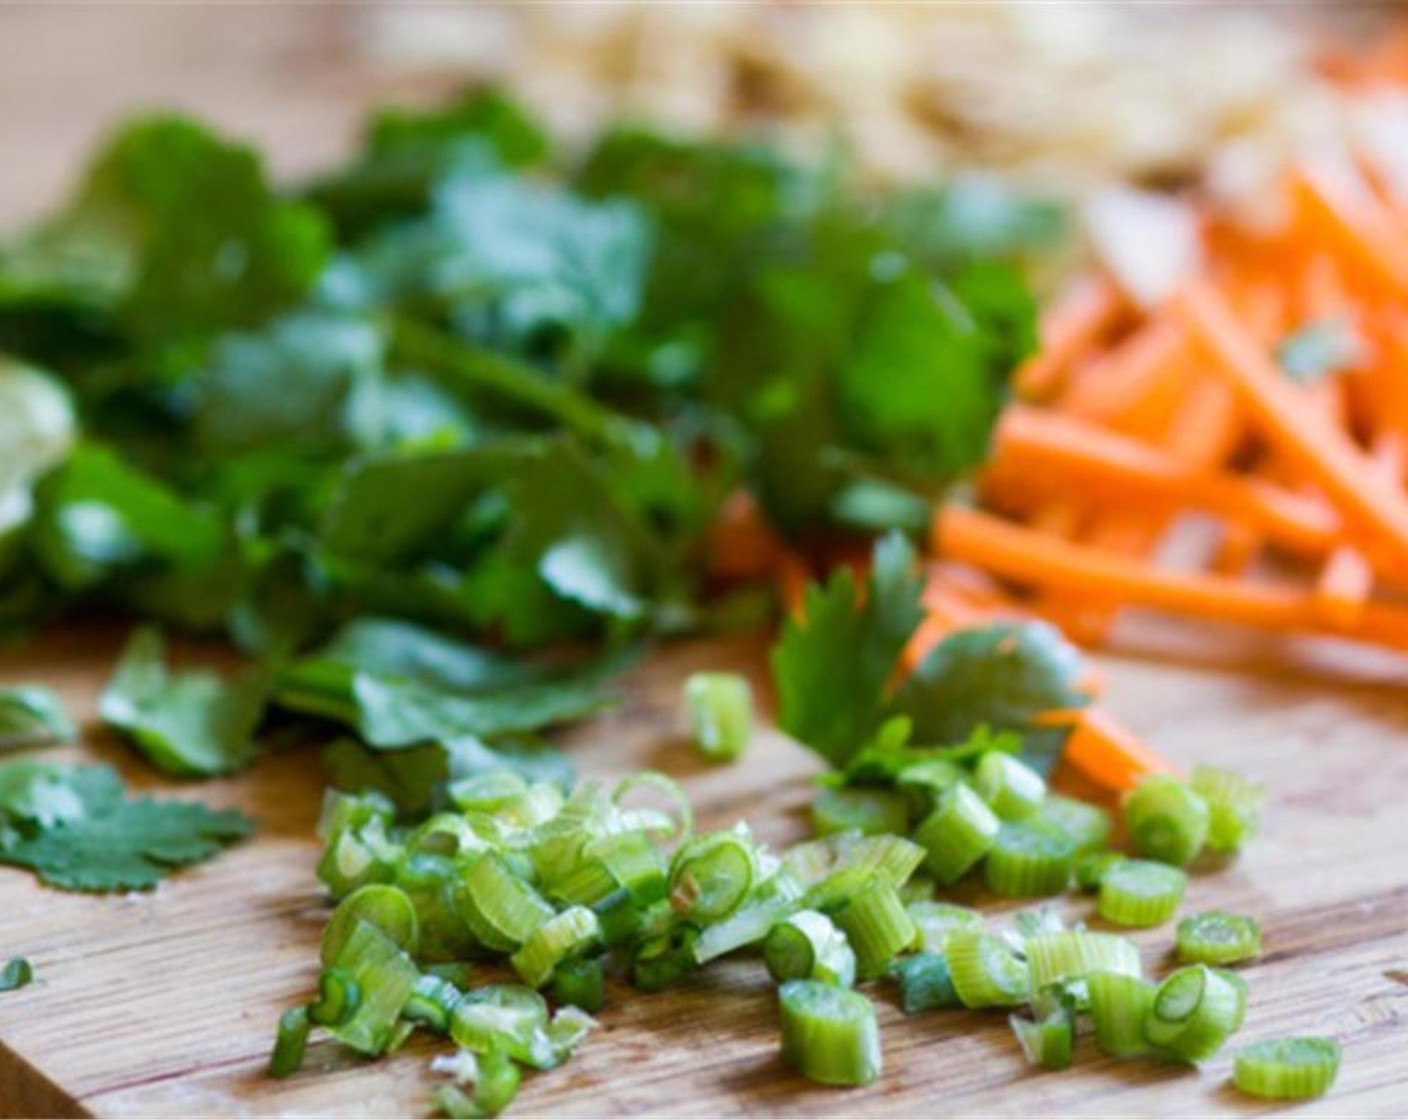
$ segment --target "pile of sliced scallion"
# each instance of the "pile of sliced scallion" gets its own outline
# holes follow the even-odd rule
[[[318,874],[338,903],[323,936],[317,997],[282,1017],[270,1066],[278,1077],[298,1070],[310,1031],[319,1028],[361,1054],[395,1051],[416,1028],[451,1038],[460,1052],[433,1065],[451,1077],[436,1098],[448,1116],[494,1116],[514,1099],[523,1070],[549,1070],[566,1060],[591,1030],[611,974],[644,991],[664,990],[728,953],[756,952],[779,987],[780,1043],[785,1062],[816,1083],[861,1086],[881,1076],[884,1053],[871,997],[857,986],[888,977],[906,1015],[942,1008],[1002,1009],[1029,1061],[1048,1070],[1070,1067],[1083,1023],[1107,1055],[1192,1063],[1207,1061],[1240,1027],[1247,1012],[1247,984],[1227,967],[1258,955],[1261,931],[1250,918],[1211,911],[1184,918],[1176,932],[1180,967],[1158,982],[1145,978],[1137,945],[1119,933],[1067,926],[1050,907],[1019,913],[1012,929],[994,929],[977,911],[934,898],[935,891],[979,867],[989,888],[1012,896],[1056,895],[1075,883],[1099,891],[1097,912],[1106,922],[1147,927],[1170,919],[1182,898],[1187,875],[1179,868],[1206,847],[1234,853],[1256,829],[1261,789],[1229,773],[1200,768],[1190,783],[1159,776],[1127,797],[1123,818],[1136,859],[1108,850],[1114,822],[1097,806],[1048,794],[1044,780],[1008,752],[972,752],[893,789],[826,789],[814,809],[820,836],[780,852],[770,850],[741,822],[723,831],[696,833],[690,804],[670,778],[643,772],[610,789],[591,781],[571,791],[502,771],[450,782],[442,809],[417,823],[399,823],[392,803],[378,794],[329,793],[321,826],[325,847]],[[1234,1083],[1251,1094],[1282,1097],[1322,1094],[1334,1079],[1339,1048],[1325,1039],[1257,1043],[1239,1052]],[[690,719],[706,750],[747,741],[748,690],[743,681],[712,673],[686,685]],[[674,802],[669,812],[650,805],[651,795]]]

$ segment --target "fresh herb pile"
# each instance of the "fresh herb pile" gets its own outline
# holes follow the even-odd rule
[[[978,866],[998,892],[1057,895],[1075,879],[1098,888],[1105,918],[1165,921],[1182,897],[1182,865],[1217,836],[1232,851],[1252,828],[1257,791],[1214,773],[1205,788],[1155,786],[1129,803],[1136,861],[1106,851],[1111,824],[1100,810],[1046,794],[1063,733],[1034,724],[1038,713],[1083,704],[1078,658],[1055,630],[1035,624],[953,633],[897,685],[897,664],[922,616],[913,551],[898,534],[878,546],[864,589],[844,566],[786,626],[773,659],[783,726],[836,768],[814,811],[819,839],[773,854],[740,825],[699,836],[672,782],[646,774],[609,791],[574,778],[546,733],[610,704],[609,680],[653,637],[768,620],[770,591],[710,580],[707,532],[740,489],[800,548],[922,527],[937,496],[983,458],[1011,369],[1034,345],[1032,303],[1016,267],[1051,225],[996,186],[886,194],[852,181],[844,162],[804,166],[768,148],[682,142],[630,129],[607,134],[585,153],[559,152],[514,103],[489,92],[431,113],[380,112],[348,165],[296,191],[273,189],[253,152],[181,117],[136,121],[96,157],[69,204],[0,250],[0,627],[13,630],[84,612],[139,620],[100,704],[101,718],[159,770],[188,778],[231,773],[254,762],[264,733],[292,725],[330,742],[320,877],[338,903],[324,936],[317,999],[283,1016],[270,1070],[293,1073],[314,1027],[365,1054],[387,1053],[416,1028],[447,1034],[461,1047],[438,1103],[450,1114],[493,1115],[513,1099],[523,1070],[556,1066],[583,1040],[613,972],[642,989],[666,988],[724,953],[757,948],[780,985],[783,1054],[817,1081],[860,1085],[880,1073],[880,1047],[870,1001],[852,985],[894,973],[905,1009],[1032,1005],[1014,1029],[1036,1062],[1064,1065],[1080,1014],[1113,1046],[1197,1060],[1229,1034],[1244,990],[1222,967],[1250,935],[1235,916],[1207,916],[1179,935],[1197,962],[1153,989],[1126,941],[1033,919],[1014,942],[929,896]],[[250,831],[241,814],[124,796],[112,770],[19,760],[0,767],[0,857],[68,890],[143,889]],[[691,682],[685,697],[704,752],[726,762],[746,746],[752,700],[739,680],[715,673]],[[49,693],[28,687],[0,694],[0,750],[67,740],[73,728]],[[172,670],[163,650],[166,630],[224,637],[248,657],[238,675]],[[1249,1081],[1304,1090],[1326,1066],[1315,1043],[1247,1056]],[[678,798],[675,816],[635,803],[644,786]]]

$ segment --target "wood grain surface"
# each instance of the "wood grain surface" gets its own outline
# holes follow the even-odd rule
[[[181,1115],[426,1115],[431,1087],[428,1041],[374,1064],[318,1044],[304,1072],[283,1083],[261,1075],[279,1010],[310,996],[325,908],[312,872],[318,849],[312,831],[323,780],[316,750],[267,758],[241,779],[194,785],[163,784],[93,725],[96,698],[123,635],[117,626],[62,628],[0,654],[0,684],[40,679],[57,687],[84,723],[83,744],[52,756],[114,761],[136,787],[248,809],[261,826],[254,840],[145,894],[100,899],[43,890],[25,873],[0,868],[0,956],[28,955],[37,982],[0,998],[0,1115],[176,1116]],[[1344,1072],[1332,1097],[1294,1110],[1315,1115],[1405,1115],[1408,1100],[1408,663],[1333,646],[1295,647],[1135,620],[1119,629],[1124,656],[1106,659],[1112,708],[1182,764],[1208,759],[1264,775],[1273,791],[1265,835],[1238,864],[1193,878],[1187,907],[1244,910],[1263,921],[1267,956],[1245,972],[1253,987],[1245,1040],[1296,1032],[1328,1033],[1345,1043]],[[878,999],[886,1072],[870,1089],[820,1090],[789,1073],[778,1060],[774,996],[758,963],[719,963],[679,991],[648,996],[615,989],[598,1031],[565,1068],[527,1080],[514,1115],[770,1116],[775,1115],[1241,1115],[1270,1110],[1227,1090],[1227,1055],[1198,1071],[1107,1061],[1083,1040],[1074,1072],[1030,1073],[1001,1015],[941,1013],[905,1020],[885,993]],[[0,224],[47,206],[103,125],[124,110],[174,105],[196,110],[272,148],[280,172],[302,173],[343,151],[365,106],[391,94],[427,92],[363,70],[347,57],[348,25],[327,7],[188,5],[0,6]],[[622,707],[572,736],[571,752],[582,773],[606,776],[649,765],[680,776],[710,826],[745,817],[770,842],[799,839],[815,766],[805,752],[774,733],[762,733],[745,759],[728,767],[705,766],[681,741],[677,699],[682,676],[698,667],[745,667],[763,687],[762,641],[744,640],[669,647],[629,677]],[[1151,971],[1165,967],[1171,927],[1136,935]],[[1088,903],[1071,898],[1068,913],[1085,917]]]

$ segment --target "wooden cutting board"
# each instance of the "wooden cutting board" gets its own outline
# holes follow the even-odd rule
[[[41,889],[26,873],[0,868],[0,956],[24,954],[35,964],[36,983],[0,998],[0,1115],[426,1115],[433,1084],[427,1060],[445,1046],[421,1040],[390,1059],[369,1064],[325,1043],[313,1046],[306,1071],[279,1083],[262,1074],[279,1011],[310,996],[325,908],[312,872],[318,848],[312,834],[322,783],[316,750],[265,759],[240,779],[195,785],[160,783],[93,725],[95,700],[122,635],[109,628],[59,631],[0,656],[0,683],[44,679],[58,688],[85,725],[83,746],[53,756],[113,760],[136,786],[248,809],[260,822],[257,838],[149,893],[97,899]],[[1261,774],[1273,791],[1264,836],[1228,870],[1194,876],[1187,905],[1250,912],[1264,924],[1266,956],[1245,972],[1253,990],[1244,1040],[1301,1032],[1329,1034],[1346,1046],[1337,1092],[1307,1113],[1402,1115],[1408,1108],[1408,717],[1405,666],[1339,649],[1298,654],[1251,649],[1205,632],[1182,649],[1219,649],[1228,665],[1178,663],[1179,645],[1160,638],[1164,660],[1108,659],[1110,706],[1182,764],[1210,759]],[[527,1079],[515,1115],[1132,1115],[1242,1114],[1260,1107],[1228,1089],[1229,1055],[1196,1070],[1111,1062],[1082,1040],[1076,1070],[1058,1074],[1029,1072],[1001,1015],[951,1012],[905,1019],[882,984],[877,992],[886,1073],[864,1090],[823,1090],[795,1077],[779,1062],[773,993],[760,964],[747,960],[720,963],[680,990],[652,996],[615,988],[598,1030],[566,1067]],[[721,768],[702,763],[681,738],[677,699],[684,674],[701,667],[744,667],[765,690],[762,642],[738,640],[668,647],[626,680],[622,707],[572,736],[571,752],[582,773],[607,776],[651,766],[680,777],[710,827],[746,817],[769,842],[786,843],[803,835],[814,764],[806,753],[769,729],[741,762]],[[1136,934],[1150,971],[1166,966],[1172,928]],[[1085,916],[1089,902],[1072,897],[1067,913]]]

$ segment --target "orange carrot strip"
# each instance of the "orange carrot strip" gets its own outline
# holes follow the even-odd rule
[[[1408,292],[1408,241],[1394,223],[1374,203],[1371,193],[1366,190],[1362,197],[1350,198],[1347,191],[1329,182],[1326,176],[1303,170],[1292,179],[1297,223],[1311,242],[1323,244],[1372,289],[1401,296]]]
[[[1123,297],[1106,276],[1087,277],[1066,290],[1042,316],[1040,326],[1041,349],[1018,369],[1015,380],[1018,396],[1028,399],[1045,399],[1059,390],[1073,362],[1111,326],[1123,307]]]
[[[1399,488],[1389,485],[1345,435],[1302,407],[1295,386],[1284,378],[1215,292],[1197,284],[1184,290],[1178,301],[1178,309],[1264,430],[1269,440],[1327,494],[1353,529],[1357,529],[1401,560],[1408,560],[1408,504]]]
[[[1115,792],[1123,792],[1135,787],[1144,777],[1154,774],[1178,774],[1177,769],[1161,757],[1109,713],[1095,706],[1042,713],[1035,722],[1048,726],[1070,726],[1070,730],[1061,759],[1103,788]]]
[[[1090,363],[1071,384],[1057,407],[1069,415],[1124,429],[1148,429],[1151,417],[1155,424],[1172,409],[1183,388],[1182,373],[1188,350],[1187,341],[1178,325],[1163,317],[1150,321],[1099,361]]]

